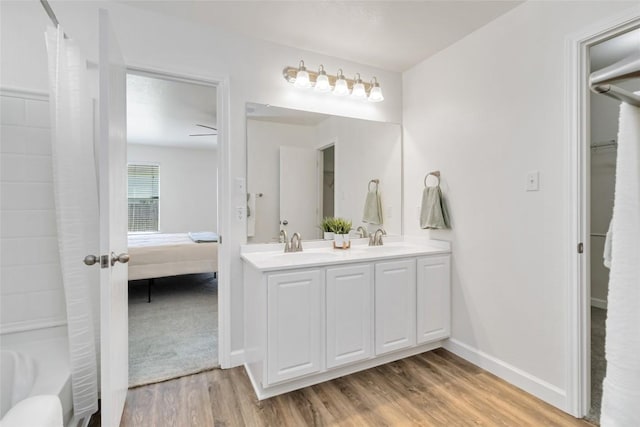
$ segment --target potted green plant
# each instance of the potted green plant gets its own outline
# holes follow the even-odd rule
[[[325,217],[322,221],[320,226],[323,231],[323,236],[325,240],[333,240],[334,238],[334,233],[335,221],[336,219],[332,217]]]
[[[352,227],[352,222],[346,219],[342,218],[335,218],[335,220],[333,229],[334,233],[334,247],[339,248],[345,249],[350,247],[349,233]]]

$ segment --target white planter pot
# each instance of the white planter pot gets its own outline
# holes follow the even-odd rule
[[[334,232],[324,232],[324,240],[334,240]]]
[[[334,234],[334,245],[337,247],[346,248],[350,246],[350,241],[349,234]]]

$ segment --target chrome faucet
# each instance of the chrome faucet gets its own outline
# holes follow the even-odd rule
[[[381,228],[378,228],[375,233],[370,235],[369,240],[369,246],[382,246],[383,244],[382,236],[387,234],[385,230]]]
[[[291,239],[290,246],[290,252],[301,252],[303,251],[302,244],[302,239],[300,233],[296,232],[297,233],[294,233]]]
[[[366,228],[362,226],[358,226],[357,230],[356,231],[360,234],[360,238],[364,238],[368,237],[368,232]]]
[[[291,245],[289,241],[288,240],[288,236],[286,230],[280,230],[280,241],[281,243],[284,242],[284,252],[286,253],[291,252]]]

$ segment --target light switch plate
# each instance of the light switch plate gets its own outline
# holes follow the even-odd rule
[[[527,175],[527,183],[526,190],[529,191],[539,191],[539,171],[530,171]]]

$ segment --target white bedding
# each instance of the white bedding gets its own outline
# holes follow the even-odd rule
[[[176,234],[136,234],[128,236],[128,252],[130,256],[129,267],[129,280],[136,280],[197,273],[217,272],[218,242],[202,243],[194,243],[186,232]]]

